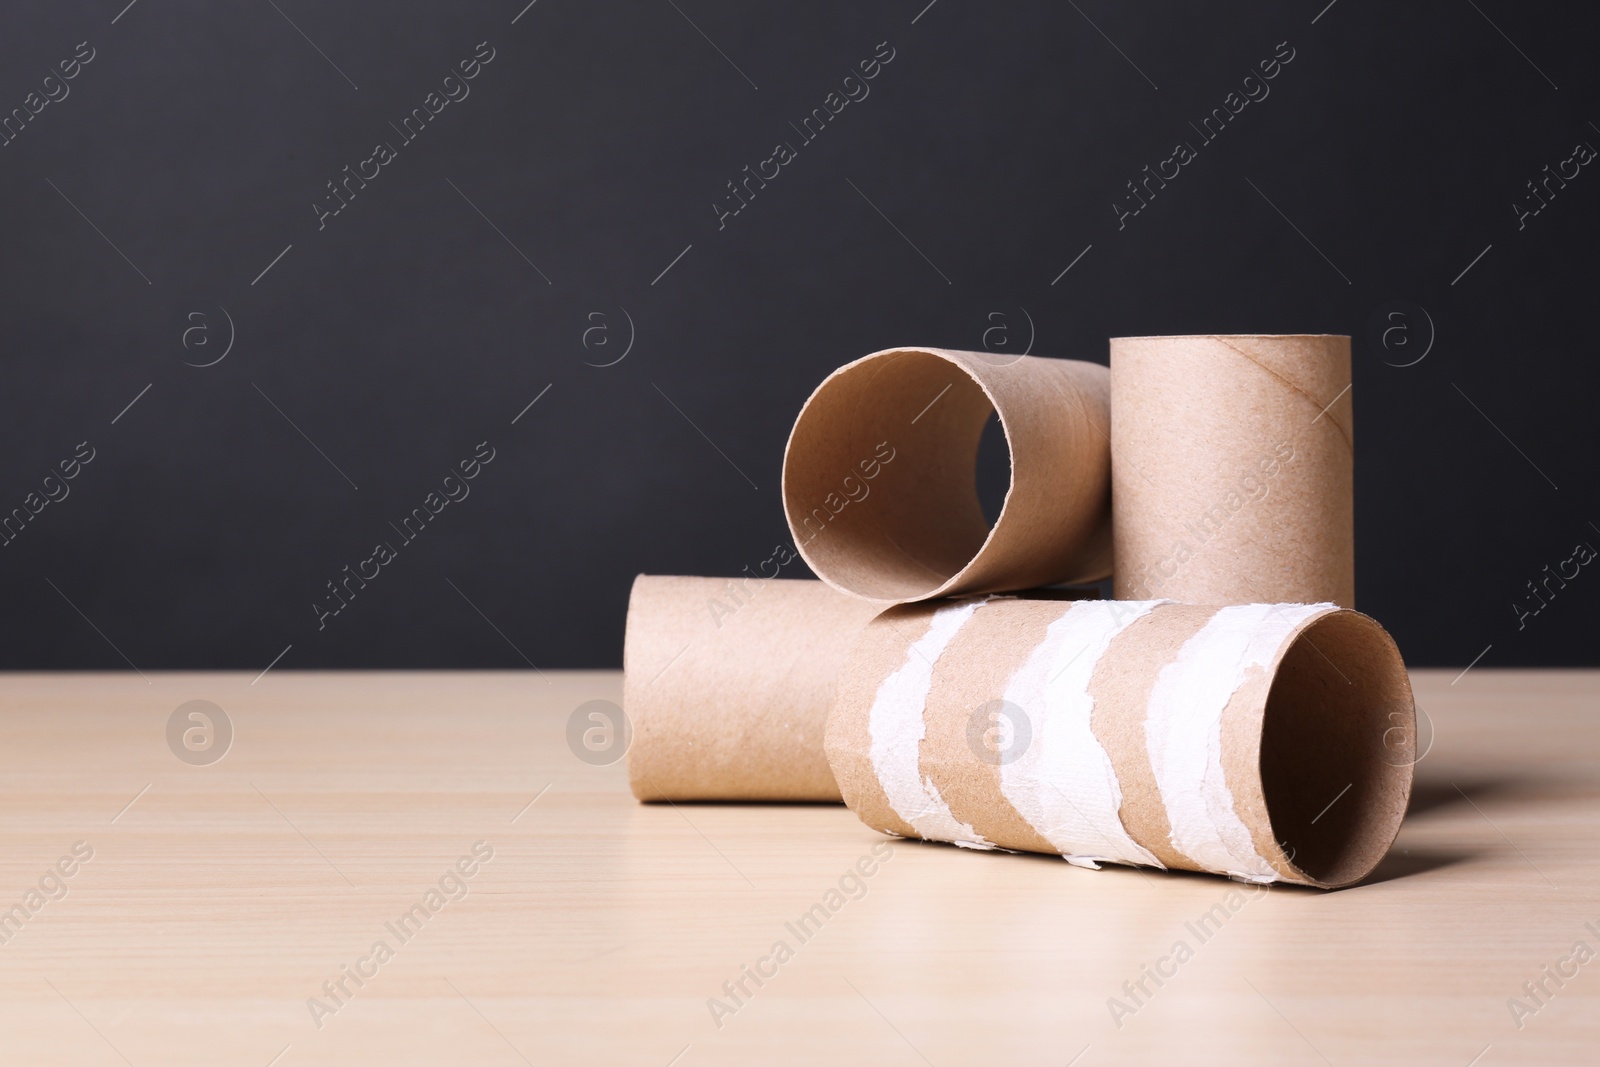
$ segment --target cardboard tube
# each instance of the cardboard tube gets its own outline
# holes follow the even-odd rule
[[[795,544],[814,572],[835,589],[886,604],[944,596],[1097,580],[1110,574],[1109,379],[1107,369],[1093,363],[916,348],[884,350],[848,364],[827,377],[802,408],[787,445],[782,494]],[[992,529],[981,511],[974,482],[981,431],[991,413],[997,414],[1011,455],[1011,479],[1001,512]]]
[[[1198,604],[1329,602],[1354,607],[1351,368],[1349,337],[1329,335],[1209,335],[1111,339],[1110,371],[1113,416],[1111,434],[1115,545],[1115,596],[1120,599],[1168,598]]]
[[[823,731],[837,673],[855,637],[880,608],[836,593],[815,580],[733,579],[639,575],[631,590],[624,649],[624,708],[632,724],[632,743],[627,755],[630,786],[639,800],[840,800],[840,794],[823,752]]]
[[[1407,807],[1415,758],[1415,709],[1404,666],[1390,636],[1369,617],[1328,604],[1201,607],[1164,602],[1052,601],[993,598],[891,608],[865,627],[841,673],[825,747],[845,801],[867,825],[887,833],[961,845],[1054,853],[1085,867],[1107,862],[1220,873],[1255,882],[1281,881],[1325,888],[1347,886],[1366,876],[1389,849]]]

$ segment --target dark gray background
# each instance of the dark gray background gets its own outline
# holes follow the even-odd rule
[[[1394,5],[1362,0],[1204,4],[737,3],[720,0],[377,3],[11,2],[0,17],[0,110],[10,111],[85,39],[97,56],[0,156],[5,223],[0,513],[17,506],[84,439],[97,457],[0,555],[1,664],[13,668],[263,668],[290,645],[280,667],[615,667],[634,573],[738,574],[788,538],[777,494],[782,448],[798,405],[836,364],[893,343],[1018,350],[1103,361],[1110,335],[1215,331],[1351,333],[1354,337],[1359,601],[1425,666],[1595,664],[1600,577],[1585,570],[1519,631],[1514,602],[1583,540],[1598,545],[1593,254],[1600,180],[1588,167],[1520,231],[1512,203],[1581,141],[1599,145],[1593,9],[1487,0]],[[1170,187],[1119,232],[1111,203],[1284,40],[1296,57]],[[313,604],[483,439],[497,458],[357,599],[319,631]],[[320,231],[312,204],[483,40],[496,58],[359,197]],[[720,230],[712,203],[885,40],[896,58],[747,208]],[[1369,322],[1397,299],[1424,308],[1437,336],[1425,360],[1428,325],[1413,309],[1407,349],[1376,345]]]

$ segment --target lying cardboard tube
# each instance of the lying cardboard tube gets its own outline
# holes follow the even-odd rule
[[[1195,604],[1329,602],[1354,607],[1351,362],[1349,337],[1329,335],[1207,335],[1115,338],[1110,341],[1111,437],[1115,543],[1115,596],[1120,599],[1169,598]]]
[[[970,846],[1056,853],[1084,867],[1109,862],[1220,873],[1246,880],[1335,888],[1358,882],[1376,866],[1396,836],[1409,799],[1415,753],[1415,709],[1404,666],[1390,636],[1371,618],[1330,604],[1200,607],[1169,602],[1085,601],[1074,603],[991,598],[891,608],[865,627],[842,671],[826,734],[826,752],[845,801],[867,825],[887,833]]]
[[[823,731],[837,673],[856,636],[880,608],[837,593],[817,581],[750,578],[732,579],[638,575],[632,587],[627,618],[624,657],[624,709],[632,724],[632,742],[627,755],[630,786],[639,800],[840,800],[840,794],[823,752]]]
[[[916,348],[879,351],[842,367],[825,379],[805,404],[790,435],[784,462],[783,495],[788,522],[799,551],[818,576],[839,591],[887,604],[941,596],[1097,580],[1110,574],[1109,374],[1093,363]],[[1001,513],[992,529],[981,511],[974,482],[981,431],[991,413],[997,414],[1011,455],[1011,479]]]

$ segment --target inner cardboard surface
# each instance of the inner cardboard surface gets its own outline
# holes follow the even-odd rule
[[[1414,704],[1404,666],[1391,638],[1370,618],[1350,611],[1321,616],[1295,637],[1278,666],[1263,713],[1260,759],[1261,783],[1274,836],[1291,864],[1315,883],[1332,888],[1350,884],[1369,873],[1397,836],[1411,790],[1416,741]]]
[[[1097,581],[1111,572],[1109,371],[1103,366],[1083,361],[1024,356],[997,362],[992,355],[935,349],[894,349],[872,354],[836,370],[814,392],[798,416],[784,459],[783,498],[796,546],[819,578],[841,591],[881,603]],[[993,526],[985,519],[976,488],[978,455],[987,419],[997,417],[1010,460],[1005,497]]]
[[[976,556],[991,532],[976,493],[976,462],[983,427],[995,408],[981,386],[956,364],[930,352],[906,350],[856,364],[829,379],[808,404],[792,433],[784,478],[784,502],[797,543],[818,574],[830,576],[834,585],[876,601],[917,600],[935,592]],[[863,477],[886,443],[895,457],[870,480]]]

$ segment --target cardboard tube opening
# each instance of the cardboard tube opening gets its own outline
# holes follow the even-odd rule
[[[815,391],[798,416],[784,457],[784,506],[796,546],[818,577],[840,591],[884,603],[1097,579],[1109,573],[1109,373],[1096,364],[1025,356],[999,361],[990,355],[929,349],[895,349],[869,355],[834,372]],[[978,494],[978,460],[985,423],[996,415],[1010,464],[1005,499],[993,524],[986,519]]]
[[[1410,792],[1415,756],[1415,710],[1409,682],[1392,639],[1370,618],[1353,612],[1339,612],[1318,618],[1296,636],[1277,667],[1263,716],[1260,762],[1262,788],[1273,834],[1289,863],[1315,885],[1334,888],[1354,883],[1370,872],[1396,838]]]
[[[991,414],[981,431],[976,460],[975,486],[982,512],[991,528],[997,522],[1010,488],[1012,465],[1010,444],[997,414]]]
[[[927,351],[903,351],[851,366],[824,383],[802,412],[789,443],[789,455],[806,459],[785,464],[784,502],[800,548],[815,572],[840,588],[877,601],[913,600],[932,595],[971,561],[990,534],[976,492],[976,461],[983,426],[995,408],[979,384],[950,361]]]

